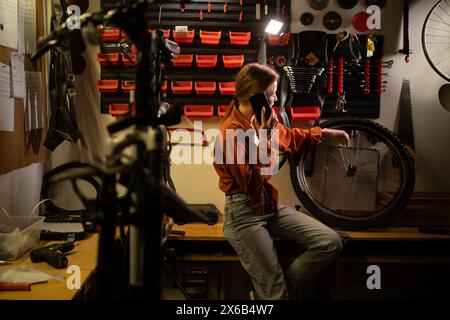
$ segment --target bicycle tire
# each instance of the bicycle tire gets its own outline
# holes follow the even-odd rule
[[[332,208],[319,201],[317,194],[313,194],[311,187],[308,183],[313,180],[312,175],[308,178],[304,170],[309,169],[307,165],[314,150],[293,154],[291,160],[291,180],[295,193],[302,204],[309,212],[327,225],[352,230],[361,230],[385,224],[404,208],[411,197],[414,188],[415,180],[414,163],[405,146],[386,128],[381,125],[369,120],[346,118],[329,120],[320,124],[322,128],[340,129],[348,132],[358,132],[358,148],[359,148],[361,132],[367,135],[367,141],[375,146],[382,143],[386,145],[392,153],[392,167],[399,170],[399,182],[398,190],[394,193],[379,191],[378,178],[373,191],[374,209],[360,211],[365,213],[369,212],[369,215],[353,216],[343,214],[343,212],[351,212],[355,215],[356,209],[348,209],[344,210]],[[380,169],[380,153],[373,150],[360,148],[371,154],[379,154],[372,160],[378,160],[372,165],[377,168],[373,170],[378,173]],[[333,190],[338,195],[347,196],[342,189]],[[333,178],[329,171],[328,161],[323,171]],[[383,204],[385,195],[392,197],[387,203]],[[358,149],[356,149],[356,161],[354,166],[358,167]],[[359,189],[355,188],[355,193],[368,188],[365,184],[363,188]],[[359,171],[355,176],[361,172],[361,167],[365,165],[368,161],[360,165]],[[349,202],[345,202],[345,206],[350,206]],[[325,194],[326,188],[320,191]],[[339,181],[346,180],[339,177]],[[338,200],[343,203],[343,198]],[[350,193],[354,193],[352,187]],[[387,157],[381,160],[386,161]],[[389,183],[384,184],[385,188]],[[360,181],[365,181],[360,177]],[[335,161],[331,159],[330,163]],[[360,174],[365,178],[364,174]]]

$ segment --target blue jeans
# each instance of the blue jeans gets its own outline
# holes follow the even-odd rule
[[[327,226],[309,216],[282,205],[278,205],[278,213],[271,213],[257,217],[251,207],[248,195],[242,193],[226,197],[225,211],[223,228],[225,237],[236,251],[244,268],[250,276],[257,294],[262,299],[289,299],[287,286],[298,289],[304,282],[312,277],[337,257],[342,249],[342,243],[339,235]],[[273,240],[273,236],[281,237],[295,242],[304,247],[305,251],[293,261],[287,269],[285,276],[278,260]]]

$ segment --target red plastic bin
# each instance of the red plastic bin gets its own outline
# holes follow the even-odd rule
[[[200,35],[201,43],[204,44],[208,44],[215,45],[219,44],[221,37],[222,34],[221,31],[206,31],[200,30]]]
[[[173,67],[191,67],[193,62],[193,54],[181,54],[172,60]]]
[[[164,93],[167,93],[168,83],[168,81],[166,80],[164,81],[163,82],[161,87],[161,91]]]
[[[241,68],[244,62],[244,55],[223,55],[222,57],[225,68]]]
[[[136,64],[137,60],[137,54],[130,53],[126,55],[124,54],[122,59],[124,66],[131,67],[132,67]]]
[[[163,31],[164,35],[165,38],[168,39],[170,38],[171,33],[171,29],[160,29]],[[156,29],[149,28],[148,31],[150,33],[154,30]]]
[[[135,81],[133,80],[123,80],[121,86],[122,91],[125,92],[130,92],[134,90],[135,90]]]
[[[174,94],[190,94],[193,88],[193,82],[191,81],[172,81],[171,84],[171,89]]]
[[[318,107],[291,107],[291,116],[293,120],[315,120],[319,118],[320,118],[320,108]]]
[[[238,45],[248,45],[251,38],[251,32],[234,32],[230,31],[229,34],[229,36],[231,44]]]
[[[179,32],[173,31],[173,34],[175,42],[180,43],[192,43],[194,38],[194,30],[189,30],[186,32]]]
[[[108,66],[115,65],[119,65],[120,61],[120,55],[119,53],[115,53],[105,54],[98,53],[97,56],[97,60],[102,66],[106,65]]]
[[[212,105],[185,105],[184,109],[184,113],[186,117],[192,118],[203,117],[212,117],[214,113],[214,106]]]
[[[269,34],[267,40],[269,45],[274,46],[283,46],[288,44],[291,36],[290,32],[287,32],[280,35],[275,35]]]
[[[119,90],[119,80],[97,80],[97,87],[100,92],[105,93],[109,93],[118,92]]]
[[[228,112],[229,105],[218,105],[218,115],[221,119],[222,118],[226,115],[227,110]]]
[[[201,68],[213,68],[216,66],[218,58],[217,59],[217,55],[196,55],[196,62],[198,67]]]
[[[215,93],[217,86],[216,82],[195,82],[195,89],[198,95],[199,94],[212,95]]]
[[[121,40],[121,29],[117,28],[103,28],[101,31],[101,37],[103,42],[117,42]]]
[[[118,116],[122,116],[129,113],[130,112],[130,108],[129,104],[110,104],[109,107],[109,114],[116,117]]]
[[[235,93],[235,82],[219,82],[219,89],[222,95],[234,95]]]

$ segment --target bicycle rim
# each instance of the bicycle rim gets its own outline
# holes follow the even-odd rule
[[[304,152],[293,157],[291,165],[291,178],[294,189],[299,199],[308,211],[327,224],[348,229],[364,229],[376,226],[387,222],[404,207],[411,196],[414,186],[414,170],[412,161],[406,149],[390,131],[382,126],[371,121],[354,119],[341,119],[324,122],[321,127],[344,130],[350,135],[350,143],[348,147],[340,147],[325,139],[314,151]]]
[[[447,1],[438,1],[429,12],[424,23],[422,31],[422,44],[425,55],[431,67],[443,78],[448,81],[450,81],[450,57],[448,54],[448,46],[449,42],[447,41],[450,36],[450,6]]]

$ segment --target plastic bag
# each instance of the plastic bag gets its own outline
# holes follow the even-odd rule
[[[50,281],[48,280],[64,281],[64,276],[60,275],[52,274],[48,273],[38,270],[31,266],[27,265],[22,265],[16,267],[5,270],[0,273],[0,282],[7,283],[30,283],[28,284]]]

